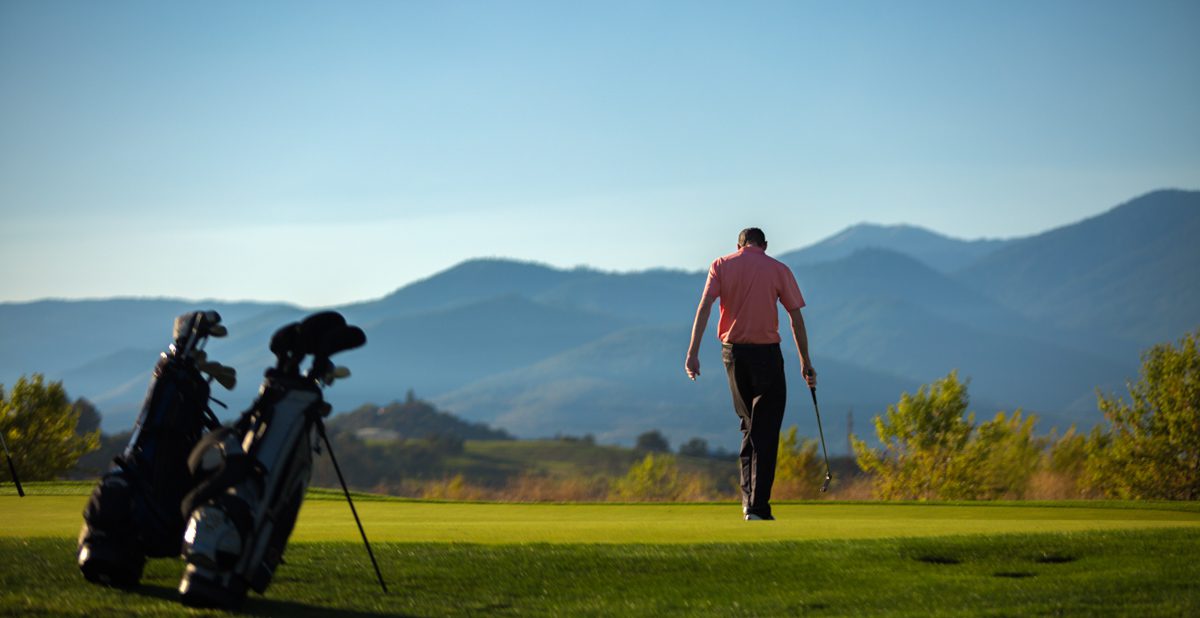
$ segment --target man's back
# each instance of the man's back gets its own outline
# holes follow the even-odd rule
[[[748,245],[731,254],[719,258],[712,263],[704,294],[706,299],[721,298],[718,336],[724,343],[780,343],[776,302],[781,302],[789,312],[804,306],[804,301],[793,275],[786,265],[767,255],[763,248]]]

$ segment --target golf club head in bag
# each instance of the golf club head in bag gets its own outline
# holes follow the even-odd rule
[[[278,362],[267,371],[258,397],[235,424],[212,434],[193,451],[189,463],[200,481],[183,501],[183,511],[188,520],[184,540],[183,555],[187,563],[179,588],[185,605],[210,607],[238,607],[249,589],[264,593],[280,563],[311,476],[313,451],[318,447],[318,427],[331,408],[323,399],[322,386],[331,382],[336,373],[329,358],[332,354],[365,344],[365,335],[336,312],[323,312],[277,330],[269,346]],[[312,365],[305,374],[300,371],[304,359],[312,356]]]
[[[117,586],[132,586],[139,582],[146,558],[178,556],[185,522],[179,511],[180,501],[192,485],[186,457],[206,432],[220,425],[209,407],[210,384],[199,361],[208,362],[202,348],[208,337],[226,333],[215,311],[198,311],[185,314],[175,320],[174,341],[156,364],[142,408],[127,446],[95,488],[83,513],[84,523],[78,540],[77,563],[88,581]],[[221,368],[222,383],[232,387],[235,376],[232,369],[213,363]]]

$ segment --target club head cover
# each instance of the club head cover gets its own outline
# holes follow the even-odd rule
[[[326,311],[313,314],[307,317],[300,323],[299,330],[300,335],[299,346],[302,354],[320,354],[320,348],[327,334],[347,326],[346,320],[340,313],[332,311]]]
[[[200,312],[193,311],[180,315],[174,319],[173,338],[176,342],[180,342],[188,336],[197,325],[196,323],[200,320]]]
[[[208,327],[215,326],[221,322],[221,317],[219,313],[214,310],[202,311],[203,326]]]
[[[227,329],[220,324],[221,318],[218,312],[210,310],[208,311],[194,311],[183,314],[177,317],[174,322],[173,337],[177,342],[188,336],[194,329],[200,337],[211,336],[222,337],[227,334]]]
[[[338,329],[328,332],[322,340],[315,353],[319,356],[327,358],[337,353],[363,346],[366,342],[365,332],[357,326],[344,326]]]
[[[298,349],[300,334],[300,323],[294,322],[286,325],[277,330],[272,337],[269,346],[270,351],[276,356],[281,368],[283,364],[294,359],[294,358],[303,355]]]

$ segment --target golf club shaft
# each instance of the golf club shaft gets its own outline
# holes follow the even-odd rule
[[[826,480],[822,488],[822,492],[826,491],[831,477],[831,472],[824,438],[822,425],[819,413],[819,407],[817,401],[815,386],[811,386],[810,390],[814,406],[814,410],[818,426],[824,460],[826,467]]]
[[[385,594],[387,593],[387,588],[360,520],[341,472],[332,448],[331,442],[327,436],[323,422],[318,421],[317,426],[320,434],[325,443],[338,478],[350,507],[358,528],[382,589]]]
[[[0,432],[0,445],[2,445],[4,450],[8,466],[14,483],[17,489],[19,497],[24,497],[25,495],[23,488],[20,482],[12,459],[2,432]]]

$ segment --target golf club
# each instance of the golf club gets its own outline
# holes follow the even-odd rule
[[[25,494],[21,485],[12,459],[6,443],[3,437],[3,432],[0,432],[0,443],[3,447],[12,478],[18,492],[19,497],[24,497]]]
[[[816,395],[816,390],[815,386],[810,386],[810,390],[814,406],[814,411],[816,416],[826,470],[825,480],[821,488],[822,493],[827,491],[832,479],[830,467],[824,439],[823,432]]]
[[[227,390],[232,390],[236,385],[236,369],[221,364],[217,362],[211,362],[206,361],[198,363],[198,370],[209,376],[210,380],[214,380]]]

